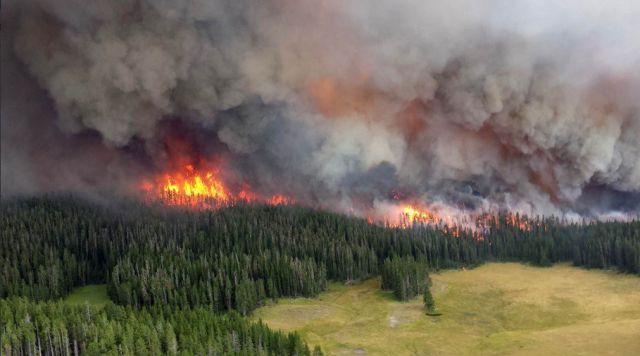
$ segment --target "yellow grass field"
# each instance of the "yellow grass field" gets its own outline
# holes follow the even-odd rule
[[[334,283],[317,299],[285,299],[257,310],[253,318],[261,319],[271,327],[287,331],[298,330],[310,345],[319,345],[330,355],[366,354],[373,355],[499,355],[503,354],[526,355],[640,355],[640,277],[620,274],[610,271],[590,271],[565,265],[558,265],[548,268],[538,268],[512,263],[491,263],[472,270],[452,270],[430,275],[434,283],[432,290],[438,309],[444,315],[435,317],[425,315],[420,297],[405,303],[394,301],[389,293],[379,291],[380,279],[372,279],[351,287]]]

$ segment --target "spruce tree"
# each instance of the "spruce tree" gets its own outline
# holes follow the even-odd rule
[[[425,286],[424,288],[423,295],[424,306],[427,314],[432,314],[436,312],[435,302],[434,300],[431,292],[429,286]]]

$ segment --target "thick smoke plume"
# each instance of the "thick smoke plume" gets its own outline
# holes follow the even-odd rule
[[[289,194],[306,203],[357,212],[373,208],[383,213],[397,199],[465,209],[515,209],[530,213],[596,213],[640,210],[640,25],[640,7],[632,1],[479,1],[471,0],[437,1],[411,0],[352,1],[136,0],[39,0],[5,6],[3,12],[2,194],[24,191],[25,177],[58,176],[29,186],[31,192],[79,187],[85,192],[106,184],[121,187],[167,165],[166,138],[176,136],[197,148],[198,154],[221,158],[234,180],[248,182],[259,191]],[[10,78],[7,72],[24,71],[43,90]]]

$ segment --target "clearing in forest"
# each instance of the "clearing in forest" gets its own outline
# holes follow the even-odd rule
[[[111,300],[108,297],[106,284],[96,284],[94,285],[88,285],[74,289],[68,296],[64,299],[66,303],[73,304],[83,304],[87,303],[90,305],[101,307]]]
[[[636,355],[640,349],[640,277],[607,271],[586,270],[565,265],[557,265],[547,268],[539,268],[513,263],[491,263],[472,270],[452,270],[432,274],[434,299],[442,316],[432,317],[425,315],[421,297],[405,303],[395,301],[389,292],[380,291],[378,278],[350,286],[334,283],[317,299],[282,299],[255,312],[254,319],[261,319],[271,327],[287,331],[298,330],[310,345],[319,345],[329,354],[457,355],[468,354],[566,355],[570,354],[593,355]]]

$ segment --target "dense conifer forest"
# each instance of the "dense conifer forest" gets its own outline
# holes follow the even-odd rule
[[[381,272],[382,282],[380,287],[384,290],[388,290],[392,291],[395,297],[399,300],[405,301],[413,298],[427,288],[430,283],[427,270],[426,264],[420,261],[416,261],[412,256],[407,256],[402,258],[393,256],[384,260]]]
[[[268,355],[311,355],[310,350],[296,333],[288,334],[272,331],[261,323],[251,323],[235,312],[223,314],[211,313],[207,308],[181,309],[166,307],[155,307],[139,309],[108,304],[103,308],[67,305],[63,302],[45,302],[35,303],[24,298],[13,298],[0,301],[0,320],[2,324],[2,347],[0,353],[8,355],[76,355],[80,354],[99,355],[157,355],[161,354],[204,355],[250,355],[255,354]],[[312,354],[320,354],[318,349]]]
[[[164,328],[156,325],[171,325],[178,341],[178,349],[188,353],[206,353],[206,349],[192,349],[198,344],[220,353],[237,352],[310,353],[297,336],[274,333],[261,325],[249,324],[236,315],[246,315],[270,299],[293,296],[315,297],[325,288],[327,280],[352,281],[383,275],[383,288],[393,290],[397,299],[410,299],[423,291],[428,280],[427,270],[474,266],[487,261],[519,261],[543,266],[566,261],[589,268],[614,268],[627,273],[640,274],[640,221],[567,223],[555,218],[532,218],[503,214],[486,221],[482,235],[463,230],[418,225],[408,228],[392,228],[369,223],[361,219],[294,206],[259,206],[237,205],[213,211],[189,211],[138,204],[130,201],[101,205],[70,197],[56,197],[3,200],[0,210],[0,298],[10,298],[2,302],[2,350],[33,354],[33,348],[78,348],[87,352],[91,347],[136,349],[138,340],[153,340],[145,345],[151,354],[158,350],[169,351]],[[66,307],[59,303],[41,303],[66,296],[74,287],[106,282],[110,298],[118,305],[99,310]],[[123,330],[141,328],[147,334],[125,340],[115,336],[103,345],[96,345],[90,331],[109,324],[115,335]],[[220,333],[209,334],[210,325],[219,325]],[[61,335],[42,334],[49,327]],[[49,335],[55,339],[45,341],[39,335]],[[187,325],[200,332],[186,332]],[[525,229],[519,221],[527,221]],[[56,324],[47,324],[52,317]]]

